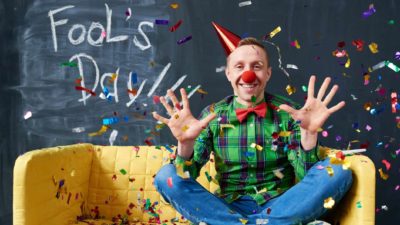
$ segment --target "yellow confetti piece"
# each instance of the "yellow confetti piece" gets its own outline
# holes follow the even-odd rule
[[[288,137],[292,134],[291,133],[290,131],[281,131],[279,134],[279,136],[284,137]]]
[[[247,224],[248,220],[240,218],[241,219],[239,219],[242,224]]]
[[[331,166],[327,166],[326,169],[329,175],[329,176],[333,176],[334,175],[334,171],[332,167]]]
[[[221,124],[220,127],[223,128],[231,128],[235,129],[235,126],[231,124]]]
[[[382,168],[379,168],[380,177],[384,180],[387,180],[389,177],[389,175],[383,172]]]
[[[291,95],[295,93],[296,92],[296,88],[290,85],[288,85],[286,86],[286,90],[289,96],[290,95]]]
[[[183,163],[187,166],[191,166],[193,164],[192,161],[186,161]]]
[[[183,170],[183,166],[182,164],[178,164],[177,166],[176,164],[176,171],[177,175],[184,179],[189,179],[190,177],[189,173],[187,172],[189,171],[185,171]]]
[[[272,38],[278,33],[281,31],[281,27],[280,26],[276,27],[271,33],[270,31],[269,37]]]
[[[113,73],[109,81],[110,83],[114,82],[118,75],[115,73]]]
[[[204,90],[200,88],[196,90],[198,91],[196,92],[199,92],[201,94],[207,94],[209,93]]]
[[[274,175],[280,179],[281,179],[285,176],[284,175],[281,171],[283,169],[275,169],[277,170],[273,170]]]
[[[345,68],[349,68],[351,64],[351,61],[349,56],[347,54],[347,60],[345,64]]]
[[[179,6],[179,4],[177,3],[174,3],[170,4],[170,7],[173,9],[177,9]]]
[[[374,54],[378,53],[378,45],[376,43],[372,42],[372,43],[368,45],[371,52]]]
[[[372,103],[370,102],[368,102],[364,104],[364,109],[368,111],[370,111],[372,106]]]
[[[263,149],[263,147],[255,143],[252,143],[250,146],[253,148],[257,149],[258,151],[262,151]]]
[[[324,208],[330,209],[334,206],[335,202],[333,198],[331,197],[328,198],[324,200]]]
[[[109,127],[105,125],[103,125],[100,129],[99,131],[91,133],[90,133],[87,135],[91,137],[94,136],[99,136],[106,132]]]
[[[183,132],[184,130],[184,132],[189,129],[189,126],[185,125],[182,129]]]

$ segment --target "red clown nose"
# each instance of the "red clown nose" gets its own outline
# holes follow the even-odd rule
[[[256,75],[254,71],[250,70],[243,72],[241,76],[242,80],[247,83],[253,83],[256,79]]]

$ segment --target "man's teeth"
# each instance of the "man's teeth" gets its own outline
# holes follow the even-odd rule
[[[251,88],[256,86],[256,84],[241,84],[241,86],[247,88]]]

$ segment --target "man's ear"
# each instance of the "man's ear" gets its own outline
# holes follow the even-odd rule
[[[267,83],[271,77],[272,73],[272,69],[273,68],[269,67],[267,69],[267,81],[266,79]]]
[[[225,74],[229,82],[230,82],[230,77],[228,67],[226,64],[225,73]]]

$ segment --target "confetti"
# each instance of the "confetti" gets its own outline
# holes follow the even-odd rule
[[[115,117],[111,117],[109,118],[104,118],[103,121],[103,125],[108,125],[115,124],[119,122],[119,118]]]
[[[273,31],[268,34],[264,36],[264,40],[268,38],[272,38],[278,33],[281,31],[281,27],[279,26],[277,27],[273,30]]]
[[[341,58],[347,56],[347,54],[346,50],[342,50],[338,51],[340,50],[336,50],[332,52],[332,55],[338,58]]]
[[[258,150],[258,151],[262,151],[263,147],[255,143],[253,143],[249,146],[252,148],[254,148]]]
[[[382,168],[379,168],[378,170],[380,174],[380,176],[383,180],[387,180],[389,177],[389,175],[383,172]]]
[[[241,219],[239,219],[242,224],[247,224],[248,220],[240,218]]]
[[[379,52],[378,49],[378,45],[376,43],[372,42],[372,43],[368,45],[369,48],[372,53],[375,54]]]
[[[397,94],[396,92],[392,92],[391,95],[391,103],[392,113],[396,113],[397,109],[399,105],[398,103]]]
[[[221,66],[221,67],[216,68],[216,73],[219,73],[225,71],[226,66],[225,68],[225,66]]]
[[[24,119],[26,120],[30,118],[31,116],[32,118],[32,112],[31,111],[27,111],[24,115]]]
[[[168,177],[167,179],[167,183],[170,188],[174,187],[173,186],[172,179],[172,177]]]
[[[389,163],[388,161],[384,159],[383,161],[382,159],[382,163],[385,164],[386,170],[389,171],[391,167],[390,161]]]
[[[381,208],[383,210],[388,211],[388,207],[386,205],[382,205]]]
[[[389,68],[396,72],[399,72],[400,70],[400,68],[396,65],[389,61],[385,61],[385,65]]]
[[[376,12],[376,9],[374,8],[374,4],[370,4],[368,10],[363,12],[362,14],[363,18],[366,18],[372,15]]]
[[[341,48],[345,47],[346,43],[343,41],[339,42],[338,41],[337,45],[340,49]]]
[[[131,8],[128,8],[125,12],[126,17],[126,21],[129,20],[132,14]]]
[[[280,179],[282,179],[284,176],[285,175],[281,172],[283,169],[284,168],[281,168],[273,170],[274,175]]]
[[[298,49],[302,48],[301,47],[298,41],[299,40],[296,40],[292,42],[291,41],[290,45],[297,48]]]
[[[330,197],[324,200],[324,208],[329,209],[330,209],[334,206],[335,202],[333,198],[331,197]]]
[[[316,168],[320,170],[323,170],[325,167],[321,165],[317,165],[317,167]]]
[[[83,127],[74,127],[76,128],[72,128],[72,132],[75,133],[80,133],[85,131],[85,128]]]
[[[124,169],[120,169],[120,173],[123,175],[126,175],[127,173],[128,172]]]
[[[349,68],[351,63],[351,60],[348,54],[345,56],[347,56],[347,60],[345,64],[345,68]]]
[[[385,61],[382,61],[378,63],[379,64],[374,65],[370,71],[371,72],[372,72],[378,69],[385,67],[386,65]]]
[[[248,6],[252,4],[252,2],[250,1],[245,1],[241,2],[237,5],[240,7]]]
[[[280,68],[285,75],[289,78],[290,78],[290,75],[282,65],[282,57],[279,46],[278,46],[272,42],[266,41],[268,40],[262,40],[265,42],[273,46],[277,49],[278,55],[279,68]]]
[[[256,219],[256,223],[257,225],[261,225],[268,224],[269,220],[267,219]],[[268,210],[267,211],[268,213]]]
[[[400,185],[397,185],[395,188],[396,192],[397,191],[400,189]]]
[[[298,69],[298,67],[296,65],[292,64],[287,64],[286,68],[291,69],[299,70]]]
[[[362,208],[361,201],[358,201],[356,204],[357,208]]]
[[[328,132],[326,131],[322,131],[322,136],[324,137],[328,137]]]
[[[156,24],[161,25],[168,25],[169,21],[168,20],[156,19],[155,22]]]
[[[370,125],[366,125],[365,129],[368,131],[372,130],[372,127]]]
[[[109,127],[105,125],[103,125],[100,129],[100,130],[96,132],[91,133],[87,134],[92,137],[93,136],[97,136],[101,135],[106,132]]]
[[[189,126],[186,125],[182,127],[182,131],[184,131],[184,132],[189,129]]]
[[[170,32],[174,32],[175,31],[179,28],[183,21],[181,20],[179,20],[176,24],[171,27],[170,26],[170,30],[169,28]]]
[[[177,44],[180,45],[192,39],[192,36],[190,35],[186,37],[177,41]]]
[[[118,134],[118,130],[113,130],[110,135],[109,140],[110,146],[113,146],[114,142],[115,141]]]
[[[400,60],[400,51],[398,51],[395,53],[395,57],[393,57],[397,60]]]
[[[295,93],[296,92],[296,88],[290,85],[288,85],[286,86],[286,90],[289,96],[290,95],[291,95]]]
[[[308,90],[307,86],[303,85],[302,88],[303,92],[307,92]]]
[[[330,177],[331,175],[331,178],[334,174],[334,171],[332,167],[331,166],[327,166],[326,169]]]
[[[65,62],[61,64],[61,66],[76,67],[77,67],[77,63],[71,62]]]
[[[357,51],[362,51],[364,46],[364,42],[365,43],[363,40],[359,39],[355,40],[352,41],[352,45],[353,45],[355,46]]]
[[[280,131],[279,134],[280,137],[288,137],[293,133],[290,131]]]
[[[96,96],[96,92],[95,94],[92,90],[82,87],[83,86],[75,86],[76,91],[77,90],[84,91],[89,93],[93,96]]]
[[[174,3],[170,4],[170,7],[173,9],[177,9],[179,6],[179,4],[177,3]]]
[[[342,137],[339,135],[337,135],[335,139],[338,143],[340,140],[342,140]]]

